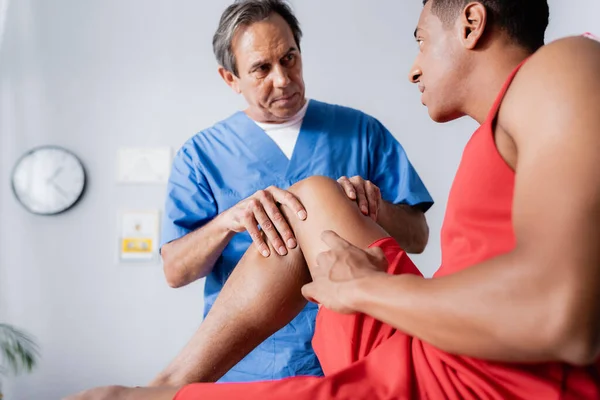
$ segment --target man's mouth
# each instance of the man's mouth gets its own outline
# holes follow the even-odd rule
[[[283,101],[287,101],[293,98],[296,94],[297,93],[292,93],[292,94],[284,96],[279,97],[273,100],[273,103]]]

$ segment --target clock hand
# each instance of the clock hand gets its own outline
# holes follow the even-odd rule
[[[47,179],[47,182],[52,182],[62,172],[63,168],[62,166],[58,168],[57,169],[53,174],[52,176]]]
[[[50,182],[51,185],[66,199],[68,199],[68,194],[58,185],[54,182]]]

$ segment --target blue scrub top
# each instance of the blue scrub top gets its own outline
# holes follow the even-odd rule
[[[371,181],[380,188],[383,199],[396,204],[420,205],[426,211],[434,202],[400,144],[384,126],[374,118],[357,110],[310,100],[308,108],[290,161],[275,142],[242,111],[210,128],[199,133],[186,142],[175,157],[168,187],[162,233],[162,244],[175,240],[203,226],[216,216],[259,190],[273,185],[285,189],[305,178],[315,175],[327,176],[336,180],[343,176],[360,176]],[[311,345],[317,310],[316,305],[309,303],[303,311],[288,325],[270,337],[229,372],[220,382],[242,382],[277,379],[300,375],[322,376],[322,371]],[[206,279],[204,316],[208,313],[227,278],[252,242],[248,232],[234,235]]]

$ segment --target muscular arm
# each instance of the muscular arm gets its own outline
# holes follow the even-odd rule
[[[411,276],[388,276],[380,274],[356,282],[347,295],[354,304],[353,308],[382,320],[445,351],[487,359],[512,362],[562,361],[575,364],[589,364],[598,357],[600,345],[600,171],[598,167],[600,145],[600,45],[582,38],[569,38],[547,46],[531,58],[517,76],[503,104],[497,125],[510,135],[515,142],[518,154],[513,212],[513,221],[517,244],[513,251],[450,276],[429,280]]]
[[[164,271],[167,281],[170,286],[175,288],[184,286],[208,275],[212,269],[215,263],[235,233],[229,230],[223,219],[223,213],[203,227],[192,232],[183,237],[163,246],[161,251],[164,267]]]
[[[393,204],[386,201],[382,201],[377,222],[393,237],[394,237],[403,249],[408,253],[419,254],[423,252],[427,244],[429,235],[429,231],[424,212],[417,208],[402,204]]]

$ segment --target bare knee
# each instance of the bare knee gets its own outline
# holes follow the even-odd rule
[[[348,200],[339,184],[334,180],[328,177],[315,175],[304,179],[296,183],[288,189],[289,191],[299,198],[303,204],[314,200],[318,202],[331,201]]]
[[[317,253],[326,249],[320,238],[321,233],[326,230],[334,231],[354,245],[362,248],[368,246],[377,240],[389,235],[369,217],[364,215],[359,209],[356,201],[349,199],[343,189],[335,180],[321,176],[313,176],[297,183],[289,189],[299,200],[305,208],[308,216],[305,221],[299,221],[287,207],[282,207],[282,212],[286,215],[295,234],[298,239],[309,268],[314,265]]]

